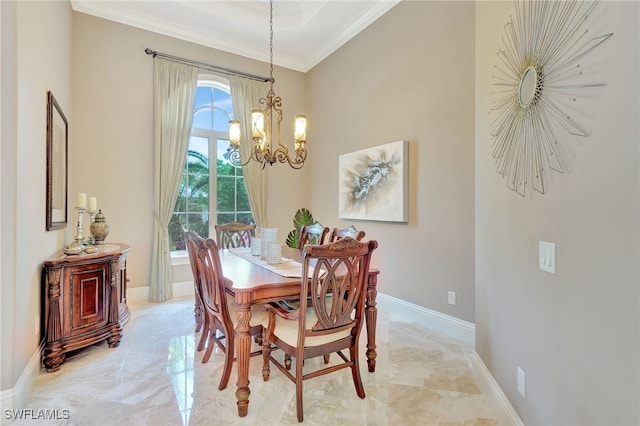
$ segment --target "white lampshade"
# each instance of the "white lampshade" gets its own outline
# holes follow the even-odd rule
[[[264,122],[264,114],[262,110],[257,110],[253,109],[251,113],[252,121],[252,137],[255,141],[255,139],[263,139],[263,141],[265,137]]]
[[[229,139],[231,144],[235,145],[239,145],[240,143],[241,132],[240,127],[240,122],[236,120],[232,120],[230,121],[229,122]]]
[[[294,137],[296,142],[306,142],[307,134],[306,135],[307,129],[307,120],[305,115],[296,115],[295,119],[294,128]]]

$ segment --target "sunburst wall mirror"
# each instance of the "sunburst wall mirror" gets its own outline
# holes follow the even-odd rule
[[[610,38],[613,32],[593,37],[588,30],[588,20],[598,2],[575,1],[537,1],[515,0],[515,13],[504,26],[503,46],[497,53],[499,64],[495,66],[493,101],[490,113],[494,116],[491,122],[492,154],[497,164],[497,171],[506,179],[507,187],[524,197],[527,191],[533,189],[541,194],[545,193],[544,172],[548,169],[562,173],[567,169],[559,142],[559,133],[566,131],[572,135],[587,137],[587,131],[570,116],[567,103],[575,102],[581,90],[605,85],[601,82],[585,81],[584,68],[581,63],[587,54]]]

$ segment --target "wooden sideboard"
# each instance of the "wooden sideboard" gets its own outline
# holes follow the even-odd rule
[[[42,319],[44,326],[45,340],[42,356],[43,365],[49,373],[57,371],[65,359],[66,353],[89,346],[106,339],[109,347],[114,348],[119,346],[123,327],[130,317],[130,312],[126,304],[127,275],[126,268],[126,257],[131,247],[124,244],[108,244],[98,247],[97,252],[89,254],[66,255],[61,251],[44,261],[42,294],[44,299]]]

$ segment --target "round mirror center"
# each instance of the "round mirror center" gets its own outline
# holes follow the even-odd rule
[[[535,97],[538,77],[537,76],[537,72],[535,68],[531,66],[529,66],[522,75],[518,89],[518,99],[521,106],[525,107],[529,106]]]

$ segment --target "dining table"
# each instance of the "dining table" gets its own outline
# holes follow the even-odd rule
[[[249,369],[252,339],[250,332],[251,306],[274,302],[299,299],[302,268],[300,250],[287,247],[282,247],[282,262],[277,264],[268,264],[258,256],[252,256],[250,248],[220,249],[220,257],[223,275],[231,281],[226,291],[234,297],[237,319],[235,334],[235,344],[237,368],[237,386],[236,393],[238,413],[241,418],[248,414],[250,390]],[[368,272],[365,309],[365,319],[367,334],[366,352],[368,371],[375,372],[377,352],[375,336],[376,332],[377,310],[376,305],[378,269],[370,268]]]

